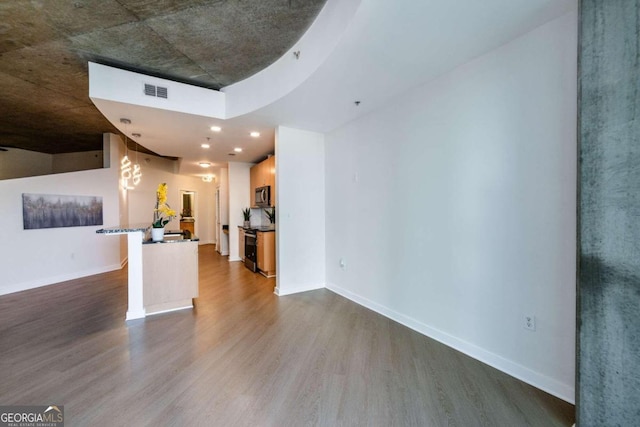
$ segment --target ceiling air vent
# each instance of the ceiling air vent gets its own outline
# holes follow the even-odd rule
[[[144,84],[144,91],[145,95],[150,96],[156,96],[156,86],[149,84]]]
[[[144,91],[145,95],[157,97],[167,99],[168,97],[168,90],[166,87],[162,87],[149,84],[144,84]]]
[[[168,89],[165,87],[159,87],[158,85],[157,90],[157,97],[167,99],[168,97]]]

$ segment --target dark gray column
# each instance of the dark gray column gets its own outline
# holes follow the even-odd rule
[[[577,381],[577,415],[579,427],[640,425],[640,93],[640,0],[582,0],[580,6],[579,114],[580,174],[579,195],[579,253]]]

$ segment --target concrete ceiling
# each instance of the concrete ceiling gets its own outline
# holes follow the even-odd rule
[[[216,90],[246,78],[263,69],[283,55],[302,36],[327,0],[12,0],[0,2],[0,147],[13,147],[53,154],[58,153],[101,149],[103,132],[119,132],[96,108],[88,96],[87,62],[91,61],[145,74]]]

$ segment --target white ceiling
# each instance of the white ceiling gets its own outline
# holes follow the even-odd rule
[[[577,7],[577,0],[397,0],[393,1],[361,0],[335,47],[315,70],[298,86],[273,102],[245,115],[227,120],[126,104],[112,103],[109,107],[99,106],[104,115],[123,131],[128,131],[117,122],[124,115],[136,116],[136,131],[132,125],[128,132],[139,132],[143,135],[139,143],[160,154],[182,158],[181,173],[196,175],[206,174],[196,163],[205,160],[221,165],[229,161],[256,162],[274,150],[274,128],[279,125],[322,132],[326,132],[384,105],[399,95],[479,56]],[[212,148],[206,151],[199,147],[210,136]],[[224,130],[216,134],[208,129],[215,123]],[[261,138],[250,138],[248,133],[253,130],[261,131]],[[227,156],[236,147],[241,147],[243,152],[233,157]],[[324,25],[322,13],[310,31],[317,25]],[[325,8],[330,7],[339,0],[329,0]],[[144,134],[155,135],[152,142]],[[301,56],[314,54],[303,50]]]

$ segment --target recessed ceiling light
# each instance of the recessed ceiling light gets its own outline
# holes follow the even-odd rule
[[[206,149],[209,148],[210,148],[210,144],[204,143],[200,145],[202,146],[201,147]]]
[[[217,126],[211,126],[211,131],[218,132],[222,131],[221,130],[221,127]]]
[[[254,131],[250,133],[250,136],[256,138],[254,137],[259,137],[260,135],[260,133],[255,131]]]
[[[242,152],[242,148],[238,147],[237,147],[233,149],[235,150],[233,151],[238,152]]]
[[[204,167],[202,168],[207,168],[211,166],[211,163],[207,162],[199,162],[199,166]]]

